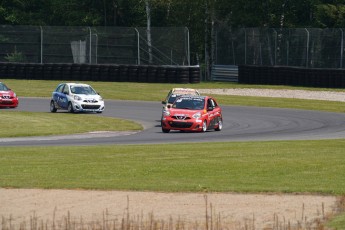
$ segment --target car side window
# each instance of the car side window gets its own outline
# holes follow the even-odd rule
[[[213,107],[217,107],[217,103],[212,99],[210,99],[211,103]]]
[[[62,84],[58,86],[56,90],[56,92],[62,93],[62,92],[64,85]]]
[[[64,95],[65,94],[69,94],[69,91],[68,87],[69,89],[68,85],[65,85],[64,89],[63,90]]]
[[[213,108],[213,106],[211,102],[211,99],[208,99],[207,102],[207,108]]]

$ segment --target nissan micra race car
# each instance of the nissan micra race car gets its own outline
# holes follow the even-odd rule
[[[75,112],[93,112],[102,113],[105,108],[104,101],[100,95],[88,84],[76,83],[60,83],[57,87],[53,93],[51,98],[50,105],[50,111],[55,113],[58,109],[65,110],[72,113]]]
[[[170,108],[164,112],[163,117],[161,121],[162,131],[167,134],[170,130],[191,131],[205,132],[212,129],[219,131],[223,128],[222,114],[222,110],[214,98],[207,96],[189,96],[181,96],[178,98],[176,100]]]
[[[198,91],[198,90],[190,88],[174,88],[170,90],[165,100],[162,100],[163,107],[162,112],[162,118],[164,113],[168,108],[169,106],[170,108],[177,98],[183,95],[194,95],[199,96],[200,94]]]
[[[14,92],[4,84],[5,83],[0,82],[0,108],[8,107],[9,108],[14,108],[18,106],[19,102],[18,98],[15,92]]]

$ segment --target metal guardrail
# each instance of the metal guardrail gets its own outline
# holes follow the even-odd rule
[[[234,65],[214,65],[211,70],[211,77],[213,81],[221,81],[234,82],[238,82],[238,66]]]

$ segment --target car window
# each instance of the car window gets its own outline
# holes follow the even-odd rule
[[[63,88],[63,93],[65,94],[69,94],[69,92],[68,85],[64,85],[66,86]]]
[[[172,107],[174,108],[183,109],[200,110],[202,110],[204,107],[204,100],[201,98],[193,98],[185,97],[187,98],[182,97],[184,98],[178,98],[175,102]]]
[[[0,91],[8,91],[9,90],[6,85],[5,85],[1,83],[0,84]]]
[[[178,98],[179,95],[173,94],[169,97],[168,102],[168,103],[173,104],[175,102],[176,98]]]
[[[78,94],[93,95],[97,94],[90,86],[86,86],[78,85],[76,86],[71,86],[71,92],[74,94]]]
[[[213,106],[216,107],[218,106],[215,100],[211,99]]]
[[[65,84],[60,84],[62,85],[59,85],[55,91],[61,93],[62,93],[62,92],[64,85]]]

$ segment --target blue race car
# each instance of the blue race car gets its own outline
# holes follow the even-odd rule
[[[50,105],[50,111],[55,113],[58,109],[65,110],[72,113],[77,112],[92,112],[101,113],[104,111],[105,107],[103,98],[88,84],[76,83],[60,83],[57,87],[53,93],[51,98]]]

